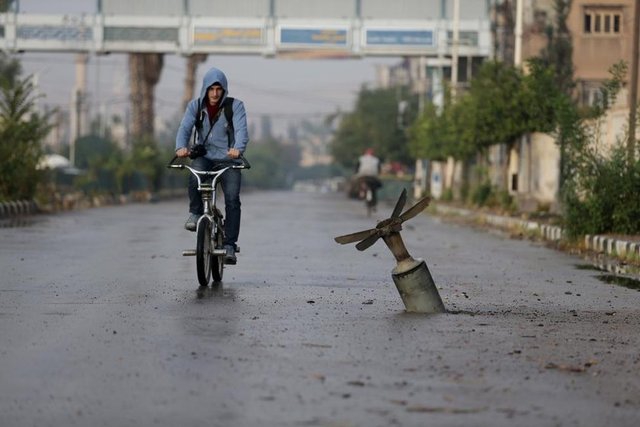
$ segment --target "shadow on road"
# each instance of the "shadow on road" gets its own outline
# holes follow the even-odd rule
[[[229,288],[225,288],[223,283],[215,283],[210,286],[203,286],[199,287],[196,291],[196,302],[206,301],[225,300],[234,300],[236,295],[235,289]]]

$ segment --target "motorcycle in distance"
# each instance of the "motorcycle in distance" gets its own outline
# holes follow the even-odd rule
[[[220,163],[213,171],[201,171],[184,164],[174,164],[175,156],[166,167],[177,169],[187,169],[197,179],[197,189],[201,194],[204,207],[204,212],[197,221],[196,234],[196,249],[183,251],[183,256],[196,256],[196,269],[198,281],[201,286],[207,286],[212,278],[214,283],[221,282],[223,278],[225,250],[223,246],[224,238],[224,216],[221,210],[216,205],[219,186],[222,175],[230,169],[247,169],[251,167],[249,162],[241,155],[238,161],[231,160]],[[241,251],[238,246],[236,252]]]

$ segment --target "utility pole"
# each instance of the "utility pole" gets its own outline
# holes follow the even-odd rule
[[[452,62],[451,81],[452,99],[455,99],[457,94],[458,76],[458,58],[459,36],[459,28],[460,6],[459,0],[454,0],[453,7],[453,30],[452,53]]]
[[[73,168],[76,164],[75,158],[77,141],[79,138],[81,133],[82,111],[82,93],[80,89],[76,89],[75,94],[75,138],[71,138],[70,155],[70,163]]]
[[[522,62],[522,46],[523,24],[523,0],[517,0],[516,7],[516,13],[515,36],[514,61],[515,67],[520,67]]]
[[[640,33],[640,0],[636,0],[634,7],[633,37],[632,42],[632,54],[630,80],[629,108],[629,134],[627,144],[627,159],[630,166],[635,161],[636,128],[636,124],[638,84],[639,41]]]
[[[76,55],[76,83],[71,95],[71,124],[70,147],[69,158],[71,166],[75,166],[76,148],[76,143],[82,134],[86,129],[86,115],[84,110],[86,97],[87,83],[87,67],[88,55],[85,53],[80,53]]]

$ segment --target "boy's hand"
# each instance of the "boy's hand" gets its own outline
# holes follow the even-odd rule
[[[235,159],[239,158],[241,153],[240,152],[239,150],[234,148],[230,148],[227,153],[228,155],[231,159]]]

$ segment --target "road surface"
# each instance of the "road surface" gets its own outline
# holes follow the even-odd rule
[[[332,237],[369,228],[390,213],[392,206],[380,206],[375,219],[367,219],[362,205],[339,194],[260,192],[245,194],[238,266],[227,267],[223,285],[198,291],[193,258],[182,258],[181,251],[194,247],[195,235],[182,229],[187,201],[178,201],[110,207],[38,217],[28,226],[0,229],[0,426],[513,426],[640,426],[640,291],[603,283],[581,259],[531,243],[441,222],[424,214],[407,222],[402,233],[410,254],[427,262],[448,312],[431,316],[407,314],[389,274],[396,262],[381,240],[365,252],[336,244]]]

